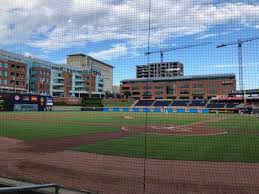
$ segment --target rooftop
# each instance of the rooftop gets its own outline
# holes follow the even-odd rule
[[[80,53],[76,54],[74,54],[68,55],[66,56],[71,57],[78,56],[85,57],[98,62],[104,65],[109,67],[114,68],[113,66],[103,62],[104,61],[101,61],[90,56]]]
[[[160,64],[166,64],[171,63],[169,64],[175,63],[183,65],[181,62],[177,61],[169,61],[171,62],[167,61],[169,62],[161,62],[163,63],[159,62],[156,62],[143,65],[137,65],[137,67],[146,67],[151,65]]]
[[[235,79],[235,74],[210,74],[206,75],[198,75],[180,76],[176,76],[168,78],[169,77],[155,78],[146,78],[128,79],[122,80],[121,83],[127,82],[130,83],[135,83],[140,82],[138,83],[148,82],[155,82],[168,81],[172,81],[195,80],[202,80],[217,79],[230,78]]]
[[[75,54],[67,55],[67,56],[71,57],[75,56],[79,56],[86,57],[86,55],[81,53],[77,54]]]
[[[28,63],[29,60],[30,62],[40,64],[44,66],[53,67],[51,66],[60,67],[74,69],[78,69],[79,71],[79,68],[72,67],[67,64],[60,64],[54,63],[41,59],[34,57],[29,57],[24,55],[18,54],[8,51],[0,49],[0,54],[8,56],[10,56],[19,60],[24,63]],[[112,68],[114,68],[114,67],[110,65],[96,59],[92,57],[82,54],[72,54],[67,56],[82,56],[91,58],[91,59],[99,62],[103,64],[104,65],[108,66]],[[9,60],[13,60],[11,59],[6,59]]]

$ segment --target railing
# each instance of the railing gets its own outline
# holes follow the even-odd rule
[[[23,191],[30,191],[39,189],[50,188],[54,188],[55,190],[55,194],[58,194],[59,192],[60,187],[58,185],[54,184],[44,184],[40,185],[26,186],[20,186],[10,187],[6,187],[0,188],[0,193],[16,192]]]

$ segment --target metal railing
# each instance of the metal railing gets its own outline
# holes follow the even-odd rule
[[[50,188],[54,188],[55,190],[55,194],[58,194],[59,192],[60,187],[58,185],[54,184],[42,184],[40,185],[24,186],[7,187],[4,187],[0,188],[0,193],[5,193],[24,191],[30,191],[39,189]]]

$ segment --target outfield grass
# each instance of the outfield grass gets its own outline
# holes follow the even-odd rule
[[[1,121],[0,124],[0,136],[2,136],[16,139],[28,141],[38,139],[43,139],[54,138],[79,135],[92,133],[96,133],[112,131],[120,130],[120,128],[116,126],[102,126],[88,125],[66,124],[50,122],[49,123],[26,121]]]
[[[259,162],[259,119],[254,117],[246,116],[240,116],[236,115],[234,116],[222,115],[227,118],[223,121],[211,123],[209,126],[223,128],[227,130],[229,134],[214,136],[202,136],[198,137],[182,136],[169,136],[147,135],[147,157],[149,158],[177,160],[188,160],[211,161],[245,162]],[[144,135],[139,135],[134,137],[130,137],[108,141],[94,145],[81,146],[74,149],[74,150],[86,152],[113,155],[117,155],[131,157],[145,157],[144,148]]]
[[[247,136],[230,134],[228,135],[201,137],[195,137],[167,136],[147,135],[147,158],[174,160],[185,160],[208,161],[217,161],[240,162],[259,162],[259,138],[254,136]],[[81,146],[73,149],[79,151],[109,155],[115,155],[131,157],[145,157],[144,148],[144,135],[139,135],[134,137],[128,137],[109,141],[93,145]]]
[[[215,118],[215,114],[189,114],[171,113],[167,114],[163,113],[128,113],[79,112],[56,112],[52,113],[46,112],[22,113],[6,113],[0,112],[0,136],[29,141],[36,139],[44,139],[61,137],[120,130],[121,126],[130,125],[142,125],[146,123],[151,124],[174,124],[183,125]],[[219,115],[217,116],[226,119],[209,123],[209,127],[225,128],[229,134],[216,136],[202,136],[198,137],[182,136],[147,135],[147,158],[183,160],[220,161],[245,162],[259,162],[259,119],[251,116],[229,115]],[[82,146],[70,149],[79,151],[111,155],[117,155],[131,157],[144,157],[144,134],[141,135],[112,140],[93,145]],[[130,116],[134,119],[124,119],[123,116]],[[112,126],[104,125],[108,124]]]
[[[259,132],[259,118],[253,117],[255,116],[237,115],[233,115],[235,116],[231,116],[228,118],[219,122],[215,122],[210,124],[209,126],[212,127],[228,129],[234,129],[239,132],[244,133],[248,132],[255,131]]]

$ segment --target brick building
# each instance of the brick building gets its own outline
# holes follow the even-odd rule
[[[26,92],[49,95],[57,97],[85,97],[92,96],[98,98],[104,97],[106,91],[113,89],[109,86],[112,84],[113,76],[113,67],[107,64],[88,56],[82,54],[76,55],[69,55],[68,60],[69,64],[56,64],[43,60],[14,53],[0,49],[0,91],[7,91]]]
[[[1,60],[0,58],[0,89],[4,91],[7,90],[11,90],[24,92],[27,91],[27,79],[26,64],[24,63],[7,60]]]
[[[34,93],[43,94],[49,94],[50,90],[50,79],[51,73],[50,69],[38,66],[36,67],[32,67],[30,73],[30,86],[29,90]]]
[[[228,95],[232,91],[236,91],[236,81],[235,74],[219,74],[215,75],[208,75],[186,76],[182,76],[167,78],[148,78],[148,83],[146,78],[133,79],[121,80],[120,92],[123,96],[127,98],[140,99],[209,99],[212,97],[220,95]]]

